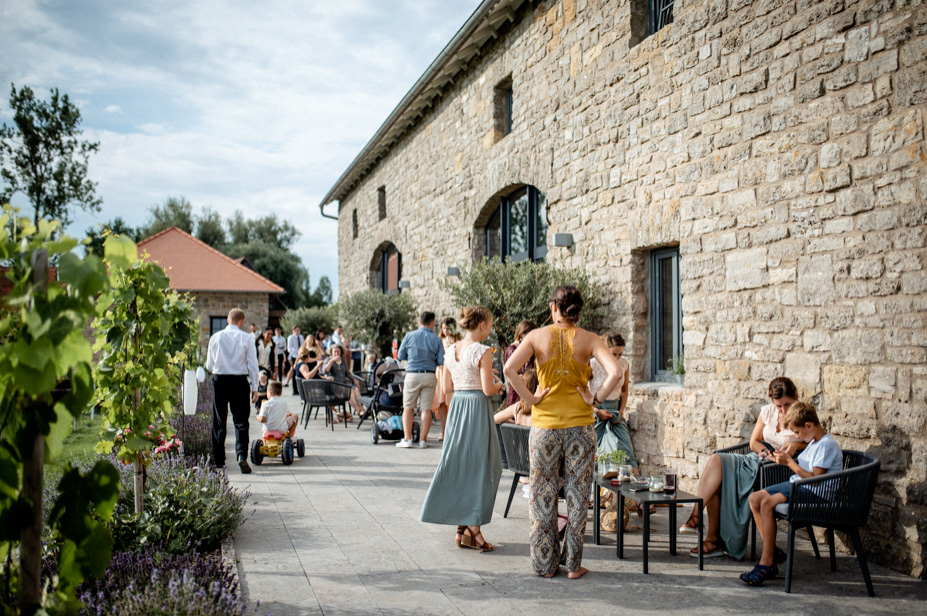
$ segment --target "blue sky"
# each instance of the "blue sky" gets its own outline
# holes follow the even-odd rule
[[[323,0],[247,2],[230,0],[198,2],[181,1],[117,2],[98,0],[15,0],[0,3],[0,122],[10,124],[9,85],[30,86],[44,99],[52,87],[68,94],[81,110],[85,138],[100,142],[100,152],[91,158],[89,172],[104,203],[100,214],[76,213],[68,234],[82,237],[86,228],[120,215],[134,226],[146,221],[149,208],[170,196],[187,198],[196,208],[210,207],[226,216],[238,208],[249,218],[273,212],[295,224],[303,233],[296,248],[314,284],[326,274],[337,288],[336,222],[321,217],[317,204],[407,91],[476,8],[480,0]],[[27,203],[20,194],[12,202],[27,211]]]

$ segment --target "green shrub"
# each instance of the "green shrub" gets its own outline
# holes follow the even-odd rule
[[[338,324],[338,314],[336,306],[324,306],[322,307],[306,307],[288,310],[280,323],[285,335],[289,335],[294,326],[298,326],[303,335],[314,334],[322,330],[330,335]]]
[[[118,551],[132,551],[146,545],[162,543],[166,552],[183,553],[191,550],[204,551],[214,550],[242,524],[245,518],[244,509],[249,493],[242,493],[234,489],[223,472],[209,466],[204,459],[191,467],[182,456],[161,456],[153,457],[147,470],[145,511],[140,515],[134,513],[132,489],[132,468],[119,463],[122,488],[113,521],[114,549]]]
[[[415,327],[417,320],[416,305],[410,294],[385,294],[373,288],[346,296],[339,304],[339,312],[344,330],[351,337],[368,345],[375,345],[380,351],[384,355],[394,339],[401,340],[403,335]]]
[[[447,278],[440,281],[439,286],[449,293],[458,307],[477,305],[487,308],[494,316],[493,335],[502,348],[513,340],[515,329],[521,320],[530,320],[540,325],[549,320],[549,303],[553,290],[559,285],[576,285],[582,292],[585,304],[578,323],[582,327],[591,327],[602,314],[602,289],[582,268],[564,268],[548,262],[503,262],[496,258],[488,260],[484,258],[463,269],[459,278]]]

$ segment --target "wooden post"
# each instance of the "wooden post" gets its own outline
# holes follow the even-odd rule
[[[31,517],[23,529],[20,550],[20,571],[19,600],[23,614],[36,612],[41,602],[42,590],[41,572],[42,568],[42,545],[44,462],[44,436],[38,432],[34,437],[32,453],[24,459],[23,474],[23,496],[32,505]],[[48,269],[48,254],[46,250],[40,249],[32,252],[31,263],[35,292],[47,295]],[[36,405],[31,405],[34,412],[38,412]]]

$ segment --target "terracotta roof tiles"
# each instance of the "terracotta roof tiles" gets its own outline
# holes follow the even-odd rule
[[[176,227],[171,227],[137,243],[141,253],[148,251],[151,260],[158,263],[164,269],[170,280],[170,287],[179,291],[237,292],[282,294],[284,289],[252,270]]]

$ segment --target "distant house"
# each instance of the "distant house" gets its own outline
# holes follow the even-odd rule
[[[199,324],[199,338],[201,347],[205,350],[210,336],[225,327],[228,310],[237,307],[245,311],[247,326],[255,322],[259,327],[276,326],[286,310],[278,298],[285,290],[254,271],[245,259],[234,260],[176,227],[171,227],[138,243],[141,254],[147,252],[151,260],[159,264],[169,277],[171,289],[189,294],[194,300],[194,308]]]

